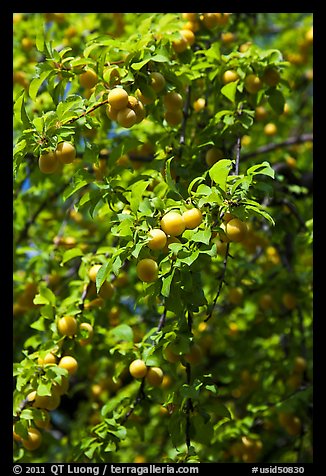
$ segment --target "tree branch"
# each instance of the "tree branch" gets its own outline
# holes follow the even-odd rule
[[[142,381],[137,394],[135,400],[133,404],[122,419],[120,424],[124,424],[128,419],[134,411],[137,405],[139,405],[145,398],[144,388],[145,382],[145,376],[142,380]]]
[[[271,143],[260,147],[254,151],[242,155],[242,161],[256,156],[262,154],[267,153],[276,149],[306,142],[313,141],[313,133],[306,133],[295,137],[291,137],[286,140],[282,142],[276,143]]]
[[[66,123],[65,121],[62,125],[70,124],[74,122],[92,112],[103,105],[108,103],[108,99],[102,101],[101,102],[94,105],[88,110],[84,111],[83,113],[76,117],[69,119]]]
[[[59,197],[62,194],[66,187],[68,187],[69,183],[66,183],[52,195],[47,197],[47,199],[43,202],[40,205],[29,220],[26,223],[24,227],[17,240],[16,244],[18,245],[27,237],[30,226],[34,223],[37,217],[43,210],[46,207],[47,203],[52,201]]]
[[[226,248],[225,257],[224,257],[222,274],[221,277],[217,293],[213,301],[213,303],[210,311],[204,322],[206,322],[211,318],[219,296],[223,285],[227,266],[227,262],[229,254],[229,248],[230,244],[228,241]]]

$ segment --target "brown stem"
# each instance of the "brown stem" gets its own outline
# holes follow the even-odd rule
[[[313,133],[307,133],[299,136],[294,137],[290,137],[290,138],[284,141],[277,143],[271,143],[258,148],[254,151],[242,155],[242,161],[256,156],[262,154],[267,153],[276,149],[306,142],[313,141]]]
[[[63,125],[70,124],[74,122],[92,112],[103,105],[108,103],[108,99],[102,101],[101,102],[94,105],[89,109],[83,112],[83,113],[76,117],[70,119],[66,122],[61,125]]]
[[[204,322],[206,322],[211,318],[219,296],[223,285],[227,266],[227,262],[229,254],[229,249],[230,243],[227,243],[225,255],[223,263],[223,268],[221,277],[217,293],[213,301],[213,303],[210,311]]]
[[[137,405],[139,405],[145,398],[144,388],[145,382],[145,376],[142,380],[142,381],[137,394],[135,400],[133,404],[122,419],[120,424],[124,424],[128,419],[131,415],[135,409]]]

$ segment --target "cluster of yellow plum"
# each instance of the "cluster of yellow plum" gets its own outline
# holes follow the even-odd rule
[[[130,374],[133,378],[140,379],[146,378],[147,382],[152,386],[157,387],[162,384],[164,375],[162,369],[159,367],[151,366],[147,366],[145,362],[141,359],[137,359],[132,361],[129,366],[129,370]]]
[[[129,95],[122,87],[115,87],[109,92],[108,97],[108,101],[107,114],[110,119],[115,121],[121,126],[125,128],[131,128],[134,124],[138,124],[144,119],[146,114],[143,103],[134,96]]]
[[[59,166],[72,163],[76,157],[76,150],[72,143],[65,141],[61,141],[57,146],[55,150],[44,153],[40,155],[38,163],[40,171],[45,174],[51,174],[58,170]]]
[[[197,208],[191,208],[182,213],[172,210],[166,213],[162,218],[160,222],[160,228],[153,228],[149,233],[149,239],[147,245],[151,250],[160,250],[168,252],[168,245],[172,243],[180,243],[180,240],[176,237],[182,234],[187,229],[194,229],[200,225],[203,219],[202,212]],[[158,276],[158,264],[153,258],[144,258],[139,261],[136,269],[139,279],[145,282],[151,282],[157,280]]]

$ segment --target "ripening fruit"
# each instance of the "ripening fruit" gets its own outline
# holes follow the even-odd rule
[[[169,211],[171,212],[166,213],[161,220],[160,224],[162,229],[167,235],[176,236],[180,235],[184,232],[185,228],[185,223],[183,217],[180,213],[173,211]]]
[[[302,373],[306,370],[307,366],[307,363],[305,358],[300,356],[298,356],[295,358],[293,371],[296,373]]]
[[[133,110],[136,116],[136,119],[135,123],[137,124],[139,123],[145,118],[146,114],[144,106],[140,100],[133,96],[128,96],[128,107]]]
[[[38,162],[39,168],[41,172],[45,174],[49,174],[53,173],[57,170],[59,163],[58,158],[55,152],[54,151],[50,151],[46,153],[41,155]]]
[[[194,44],[195,40],[195,36],[192,30],[188,29],[184,29],[180,30],[181,35],[185,38],[186,41],[188,46],[192,46]]]
[[[166,121],[169,125],[173,127],[176,126],[182,122],[183,117],[183,113],[181,109],[180,110],[172,111],[167,111],[164,113],[164,117]]]
[[[264,132],[266,136],[274,136],[277,132],[277,126],[273,123],[267,123],[264,127]]]
[[[206,102],[205,98],[201,98],[203,97],[199,98],[195,101],[193,103],[193,108],[195,112],[199,112],[205,108]]]
[[[225,232],[229,240],[235,242],[241,242],[244,238],[246,236],[247,230],[247,226],[245,222],[243,222],[237,218],[234,218],[227,222],[225,228]]]
[[[33,48],[34,44],[33,40],[31,38],[25,37],[23,39],[22,37],[21,43],[22,49],[26,51],[30,51]]]
[[[206,153],[205,158],[206,164],[210,167],[216,163],[218,161],[223,158],[223,154],[224,155],[222,150],[215,147],[211,147],[213,148],[208,149]]]
[[[180,30],[181,37],[176,39],[172,41],[172,46],[175,52],[177,53],[181,53],[185,51],[188,47],[188,42],[185,36],[181,34],[181,32]],[[191,31],[190,29],[189,31]]]
[[[184,355],[185,360],[189,363],[194,364],[196,364],[200,362],[202,358],[202,351],[198,344],[193,344],[191,347],[189,352]]]
[[[161,73],[157,72],[151,72],[150,75],[150,84],[154,91],[157,93],[161,92],[164,88],[166,84],[165,78],[164,77]]]
[[[225,244],[230,242],[231,241],[227,235],[226,232],[226,226],[227,222],[223,222],[220,224],[220,228],[223,230],[220,232],[219,233],[219,237],[221,241],[221,242]]]
[[[21,440],[24,447],[28,450],[33,451],[39,448],[42,442],[42,435],[39,430],[33,427],[29,427],[31,428],[28,428],[28,437],[27,439],[23,439]]]
[[[35,400],[34,401],[33,406],[37,408],[44,409],[51,411],[57,409],[60,404],[60,397],[57,393],[53,393],[49,396],[41,396],[36,394]]]
[[[182,13],[182,18],[189,21],[196,21],[197,19],[197,15],[199,14],[195,13]]]
[[[109,103],[106,109],[106,113],[109,119],[114,120],[112,121],[117,121],[117,118],[118,110],[113,108]]]
[[[18,442],[21,442],[22,440],[22,439],[15,431],[15,426],[13,423],[13,439]]]
[[[272,308],[274,304],[274,302],[273,297],[269,294],[266,293],[261,296],[259,300],[259,307],[263,310],[267,310]]]
[[[136,123],[137,119],[137,118],[136,114],[134,110],[127,107],[126,107],[119,110],[117,116],[117,121],[121,127],[129,128],[131,127]]]
[[[181,241],[177,238],[173,236],[168,236],[167,239],[165,247],[164,246],[163,251],[164,253],[168,253],[170,252],[169,245],[173,243],[181,243]]]
[[[128,103],[128,94],[123,88],[117,87],[116,87],[109,92],[108,97],[108,102],[114,109],[119,110],[126,108]]]
[[[223,216],[223,218],[222,218],[225,223],[229,222],[230,220],[234,218],[234,215],[229,212],[225,212]]]
[[[107,281],[104,281],[98,293],[101,298],[106,299],[111,299],[113,296],[115,292],[115,288],[113,284]]]
[[[96,277],[99,270],[102,266],[102,264],[94,264],[89,270],[88,274],[91,281],[95,283],[96,281]]]
[[[193,229],[199,226],[201,223],[203,219],[202,213],[199,209],[195,208],[193,208],[184,212],[182,215],[186,229]]]
[[[61,377],[61,383],[54,382],[51,389],[52,393],[60,396],[67,393],[69,386],[69,382],[68,377],[62,376]]]
[[[152,93],[146,96],[140,89],[137,89],[136,92],[137,97],[142,103],[143,104],[147,105],[152,103],[155,101],[156,97],[154,90],[151,91]]]
[[[244,84],[246,90],[251,94],[255,94],[256,93],[260,90],[262,86],[262,82],[258,76],[252,73],[245,77]]]
[[[164,349],[163,353],[164,357],[167,361],[171,363],[175,363],[179,361],[180,359],[180,358],[179,354],[174,351],[173,348],[174,348],[172,344],[170,344]]]
[[[291,418],[288,420],[286,426],[285,424],[285,429],[289,435],[294,436],[300,435],[302,426],[300,418],[296,416],[292,415],[291,414]]]
[[[221,35],[221,41],[226,44],[232,43],[235,39],[235,36],[233,32],[229,32],[230,31],[226,32],[222,32]]]
[[[193,30],[184,29],[179,32],[181,36],[181,38],[177,38],[177,39],[172,41],[172,46],[175,52],[178,53],[183,53],[188,47],[193,45],[195,41],[195,36]]]
[[[201,18],[202,23],[204,24],[206,28],[211,29],[215,27],[218,23],[218,18],[217,13],[204,13]]]
[[[278,71],[274,68],[270,67],[268,67],[264,72],[262,76],[262,81],[265,82],[268,86],[273,87],[274,87],[279,83],[280,79],[280,75]]]
[[[255,119],[259,121],[261,121],[267,118],[268,113],[264,106],[257,106],[255,110]]]
[[[313,43],[313,26],[311,26],[308,31],[307,31],[305,35],[305,39],[308,45],[314,44]]]
[[[163,230],[159,229],[151,229],[149,233],[150,238],[147,244],[148,247],[153,250],[159,250],[164,248],[166,244],[167,240],[167,237]]]
[[[65,141],[58,144],[55,152],[58,159],[64,164],[68,164],[73,162],[76,157],[76,150],[74,146],[70,143],[66,141]]]
[[[137,378],[135,379],[140,379],[146,376],[148,369],[144,361],[140,359],[135,359],[129,366],[129,371],[132,377]]]
[[[76,319],[72,316],[64,316],[58,320],[57,327],[60,334],[66,336],[72,336],[76,334],[78,325]]]
[[[239,305],[242,303],[243,299],[243,292],[242,288],[238,287],[233,288],[229,289],[228,298],[228,299],[230,303],[235,305]]]
[[[223,84],[227,84],[231,82],[233,82],[239,79],[239,76],[237,72],[233,70],[227,70],[223,73],[222,80]]]
[[[137,264],[136,270],[138,278],[144,282],[152,282],[157,280],[158,276],[158,264],[153,259],[147,258],[145,258],[140,260]]]
[[[291,310],[295,309],[297,306],[297,302],[296,297],[291,293],[287,292],[282,295],[282,302],[284,306],[286,309]]]
[[[79,75],[79,82],[82,87],[86,89],[90,89],[92,88],[96,85],[98,81],[98,77],[95,71],[91,69],[87,69],[85,72]]]
[[[60,359],[58,366],[67,370],[70,375],[71,375],[75,374],[78,368],[78,363],[76,359],[74,357],[70,356],[65,356]]]
[[[57,360],[56,356],[50,352],[43,357],[38,357],[38,364],[41,365],[51,364],[55,364]]]
[[[182,95],[174,91],[168,93],[163,96],[163,102],[165,107],[167,111],[173,112],[178,110],[182,108],[183,104],[183,100]]]
[[[41,410],[43,418],[34,419],[34,421],[35,425],[39,428],[46,429],[48,429],[50,425],[50,415],[47,410],[43,409],[44,410]]]
[[[86,337],[83,337],[79,339],[79,344],[82,346],[84,346],[91,342],[91,341],[93,337],[93,333],[94,333],[92,325],[86,322],[84,322],[80,324],[79,329],[81,331],[86,331],[87,335]]]
[[[162,369],[158,367],[151,367],[147,369],[146,379],[150,385],[157,387],[161,385],[163,380],[163,376],[164,376]]]
[[[184,29],[190,30],[195,33],[195,32],[199,31],[200,27],[200,25],[199,21],[188,21],[183,25]]]

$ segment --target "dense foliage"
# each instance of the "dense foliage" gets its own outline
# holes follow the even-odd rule
[[[312,445],[312,13],[15,13],[13,17],[14,74],[14,382],[13,413],[15,462],[312,462]]]

